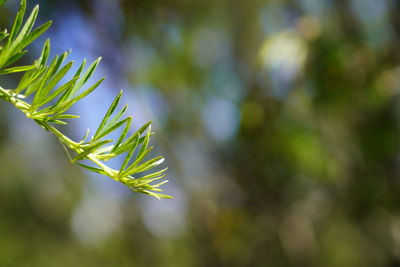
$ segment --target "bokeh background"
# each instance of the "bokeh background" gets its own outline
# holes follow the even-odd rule
[[[117,183],[72,165],[56,140],[5,102],[0,104],[0,266],[238,266],[324,266],[329,267],[400,266],[400,2],[394,0],[48,0],[30,1],[28,5],[40,4],[39,21],[53,20],[54,24],[45,36],[30,46],[31,54],[23,59],[30,63],[47,37],[51,39],[53,55],[72,48],[70,59],[78,61],[104,56],[96,76],[108,76],[103,85],[73,110],[83,117],[62,130],[75,138],[83,137],[87,127],[94,129],[114,96],[124,88],[123,101],[129,104],[137,128],[148,120],[153,120],[156,133],[153,139],[157,154],[165,155],[170,182],[163,188],[176,199],[161,201],[134,193]],[[9,0],[0,12],[1,28],[11,25],[19,4],[19,0]],[[16,77],[6,77],[0,83],[13,86]]]

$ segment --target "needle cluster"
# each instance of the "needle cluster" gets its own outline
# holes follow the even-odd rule
[[[65,62],[70,52],[66,52],[61,55],[57,55],[51,60],[49,59],[50,49],[50,40],[46,41],[39,57],[31,65],[21,66],[14,66],[17,61],[27,53],[26,47],[50,27],[51,20],[33,30],[39,7],[35,7],[24,23],[26,0],[22,0],[20,7],[10,32],[5,29],[0,32],[0,76],[19,72],[23,74],[16,88],[10,89],[0,88],[0,98],[11,103],[28,117],[33,120],[43,128],[57,137],[66,150],[72,162],[88,170],[105,175],[116,181],[120,182],[135,191],[159,198],[170,198],[170,196],[158,193],[161,185],[168,181],[159,181],[164,178],[166,169],[154,171],[154,168],[161,164],[165,159],[161,156],[146,160],[145,159],[153,147],[148,145],[152,134],[150,121],[135,132],[130,134],[131,117],[124,117],[127,107],[117,109],[122,95],[122,90],[113,101],[93,136],[89,138],[89,129],[83,139],[79,141],[73,141],[56,128],[56,124],[67,124],[66,120],[80,117],[67,112],[74,104],[88,95],[100,85],[104,78],[89,86],[86,85],[100,62],[100,57],[88,66],[85,59],[81,64],[70,80],[66,79],[74,63],[73,61]],[[106,162],[118,156],[123,158],[120,168],[114,169],[108,166]],[[119,136],[116,140],[106,138],[111,134],[119,131]],[[146,175],[136,176],[146,171]],[[0,0],[0,6],[4,1]]]

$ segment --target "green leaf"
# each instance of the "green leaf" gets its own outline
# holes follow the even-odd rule
[[[8,60],[4,65],[4,66],[8,66],[16,62],[17,61],[23,56],[27,53],[27,50],[23,50],[25,51],[21,51],[15,54],[11,57]]]
[[[136,148],[139,143],[139,134],[138,132],[133,135],[133,139],[132,140],[127,146],[129,146],[129,151],[123,163],[120,168],[120,175],[121,175],[123,171],[128,164]]]
[[[153,181],[161,179],[165,177],[165,174],[162,175],[153,177],[148,179],[136,178],[130,176],[121,178],[120,181],[126,185],[128,186],[135,187],[140,187],[147,184],[151,183]]]
[[[79,163],[74,163],[90,171],[105,175],[107,175],[102,169],[93,167],[91,166],[86,165]]]
[[[78,77],[76,77],[74,78],[58,88],[59,89],[54,90],[51,94],[46,97],[42,102],[38,103],[38,105],[39,107],[44,105],[56,98],[59,95],[63,92],[64,92],[70,89],[74,84]],[[47,112],[45,111],[50,110],[54,107],[52,106],[48,108],[41,111],[42,112]],[[48,114],[53,114],[53,112],[49,112]]]
[[[113,151],[117,154],[121,154],[129,150],[129,146],[132,141],[136,136],[136,134],[141,135],[151,123],[151,121],[147,123],[138,130],[137,129],[136,133],[132,135],[128,138],[120,145]],[[138,139],[138,144],[143,143],[146,137],[142,137]]]
[[[100,134],[107,122],[110,116],[112,115],[116,108],[119,102],[122,95],[122,91],[120,91],[120,92],[113,101],[110,106],[102,120],[98,128],[95,133],[94,138],[95,140],[99,134]]]
[[[57,115],[57,119],[72,119],[79,118],[81,117],[77,115],[67,114],[62,114],[58,116]]]
[[[3,58],[2,57],[3,61],[7,61],[9,57],[13,55],[18,52],[17,49],[24,40],[33,26],[37,16],[38,12],[38,6],[35,7],[30,15],[19,33],[17,34],[18,31],[21,26],[23,17],[25,12],[26,6],[25,0],[21,2],[20,12],[17,14],[17,18],[10,33],[10,36],[6,43],[5,48],[7,48],[6,52]]]
[[[119,121],[115,123],[109,127],[104,130],[100,135],[98,135],[96,139],[93,139],[94,141],[99,139],[109,134],[115,130],[117,129],[124,124],[128,122],[128,118],[125,119],[120,121]]]
[[[61,121],[62,120],[52,119],[46,118],[43,120],[50,123],[54,123],[63,125],[67,125],[67,122]]]
[[[149,160],[138,166],[137,166],[134,164],[133,164],[124,171],[123,172],[121,175],[122,176],[127,176],[132,175],[136,173],[143,172],[159,165],[162,163],[163,163],[164,159],[162,156],[160,156]]]
[[[96,143],[91,144],[88,146],[82,147],[83,151],[84,152],[79,153],[75,158],[73,158],[72,162],[76,162],[76,161],[84,159],[85,157],[91,153],[92,153],[97,149],[113,141],[111,140],[103,140]]]
[[[79,143],[79,144],[83,144],[86,140],[88,138],[90,131],[90,129],[87,129],[85,135]]]
[[[131,167],[134,166],[140,162],[152,149],[152,147],[151,146],[148,150],[147,147],[149,142],[151,131],[151,126],[150,124],[146,135],[141,148],[137,156],[137,158],[134,162]]]
[[[173,199],[173,197],[168,195],[161,194],[152,192],[148,190],[139,189],[135,188],[132,188],[132,190],[148,195],[152,196],[158,199]]]
[[[110,151],[113,152],[118,148],[125,138],[129,130],[131,124],[132,118],[133,117],[128,117],[127,120],[127,122],[122,133],[121,134],[119,138],[113,147],[114,148]]]
[[[59,57],[60,56],[56,55],[51,64],[46,70],[42,77],[39,79],[34,83],[30,85],[26,93],[26,94],[30,94],[32,92],[36,91],[36,92],[32,105],[32,111],[36,110],[36,105],[38,101],[40,101],[45,93],[43,89],[44,89],[46,84],[51,77],[51,75],[57,63]]]
[[[55,114],[60,114],[64,112],[70,108],[73,105],[80,100],[85,97],[98,87],[100,84],[104,79],[105,78],[102,78],[91,87],[79,95],[72,99],[59,104],[55,105],[53,110]]]
[[[42,49],[40,57],[39,57],[38,61],[40,65],[45,65],[49,56],[50,50],[50,41],[51,40],[47,39]]]
[[[0,41],[1,41],[7,37],[8,37],[8,34],[6,29],[5,29],[1,32],[0,33]]]
[[[32,65],[28,65],[30,66],[22,66],[16,67],[5,69],[0,71],[0,75],[9,74],[14,73],[27,71],[32,69],[35,67]]]
[[[71,99],[81,88],[88,80],[90,78],[97,67],[101,59],[101,57],[100,57],[94,61],[88,68],[85,72],[80,78],[77,82],[74,87],[70,93],[67,98],[67,100]],[[83,70],[78,70],[79,72]]]
[[[19,10],[14,21],[10,34],[10,36],[5,46],[6,47],[8,47],[10,44],[15,38],[22,24],[22,23],[26,8],[26,0],[22,0],[20,6]]]
[[[27,88],[32,84],[36,82],[42,74],[46,71],[47,67],[46,66],[38,65],[38,61],[35,61],[34,65],[35,67],[31,70],[25,72],[16,89],[14,90],[17,94],[21,92],[26,89],[25,95],[28,96],[32,93],[30,91],[31,89],[33,93],[34,88],[28,89]]]
[[[40,86],[38,91],[35,96],[34,100],[32,104],[35,108],[40,106],[43,102],[45,102],[48,95],[51,91],[66,74],[70,69],[72,67],[73,63],[72,61],[68,63],[60,70],[56,73],[54,75],[54,69],[59,65],[62,60],[62,58],[58,59],[57,57],[54,62],[50,68],[47,71],[46,75],[42,78],[43,80],[42,85]],[[51,78],[51,73],[53,73],[53,75]]]
[[[17,51],[22,49],[29,45],[31,43],[41,35],[52,25],[52,21],[49,21],[37,28],[28,35],[16,46],[15,50],[17,50]]]
[[[136,181],[151,181],[163,178],[165,176],[164,173],[168,168],[165,168],[161,170],[150,174],[139,178],[137,179],[134,180]]]
[[[24,0],[21,3],[20,9],[15,20],[11,30],[10,35],[6,43],[2,49],[0,56],[0,69],[14,62],[22,56],[21,51],[38,37],[51,26],[51,21],[47,22],[40,26],[38,28],[31,32],[34,24],[37,17],[39,8],[36,5],[24,25],[22,26],[22,23],[26,8],[26,1]],[[20,31],[21,25],[22,29]]]

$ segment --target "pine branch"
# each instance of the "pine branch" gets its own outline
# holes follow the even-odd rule
[[[144,159],[153,148],[149,146],[149,139],[152,134],[150,121],[128,137],[132,117],[123,117],[127,109],[127,105],[117,112],[117,108],[122,95],[122,90],[113,101],[92,138],[88,141],[89,130],[81,141],[75,142],[59,131],[53,124],[67,124],[66,120],[80,117],[75,115],[66,113],[74,104],[91,93],[100,85],[104,78],[85,89],[83,89],[99,64],[100,57],[86,68],[86,60],[83,61],[73,78],[63,84],[59,85],[75,63],[71,61],[64,64],[69,52],[54,57],[49,63],[50,41],[45,42],[40,56],[32,65],[12,67],[8,67],[18,60],[27,52],[25,48],[49,28],[52,22],[48,22],[32,30],[39,10],[38,5],[34,8],[27,20],[23,23],[26,6],[26,0],[22,0],[20,7],[10,33],[6,30],[0,31],[0,42],[4,44],[0,49],[0,75],[4,75],[19,72],[24,73],[16,88],[12,89],[5,89],[0,86],[0,98],[11,103],[28,117],[32,119],[44,129],[55,135],[62,144],[71,158],[71,162],[76,164],[90,171],[105,175],[116,181],[120,182],[137,192],[143,193],[158,198],[171,198],[170,196],[158,193],[163,190],[159,187],[168,181],[153,183],[164,178],[166,169],[156,171],[152,170],[164,162],[164,157],[157,157],[144,161]],[[120,169],[110,168],[105,162],[121,155],[125,157]],[[103,138],[119,129],[123,130],[116,140]],[[135,174],[151,171],[151,173],[139,178],[135,178]],[[91,162],[92,166],[83,164],[84,160]],[[25,99],[31,99],[30,104]],[[75,154],[72,158],[70,152]]]

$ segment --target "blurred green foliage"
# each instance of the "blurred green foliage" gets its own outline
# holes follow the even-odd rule
[[[243,0],[197,1],[193,0],[38,1],[44,9],[42,20],[52,19],[63,13],[64,19],[54,25],[52,40],[82,53],[90,51],[103,56],[111,80],[132,92],[134,105],[146,105],[149,117],[156,118],[157,143],[169,161],[171,181],[168,193],[175,196],[175,200],[161,201],[127,197],[124,190],[107,183],[103,189],[82,178],[85,174],[65,163],[63,153],[29,123],[21,118],[23,126],[13,125],[14,116],[6,105],[0,105],[0,160],[2,167],[0,182],[0,265],[11,266],[336,266],[400,266],[400,158],[399,149],[400,29],[399,2],[392,0],[333,0],[329,1],[307,0]],[[0,23],[7,24],[15,2],[10,0],[0,14]],[[33,143],[20,137],[29,130]],[[72,25],[80,25],[75,32],[64,33]],[[21,154],[19,147],[29,152]]]

